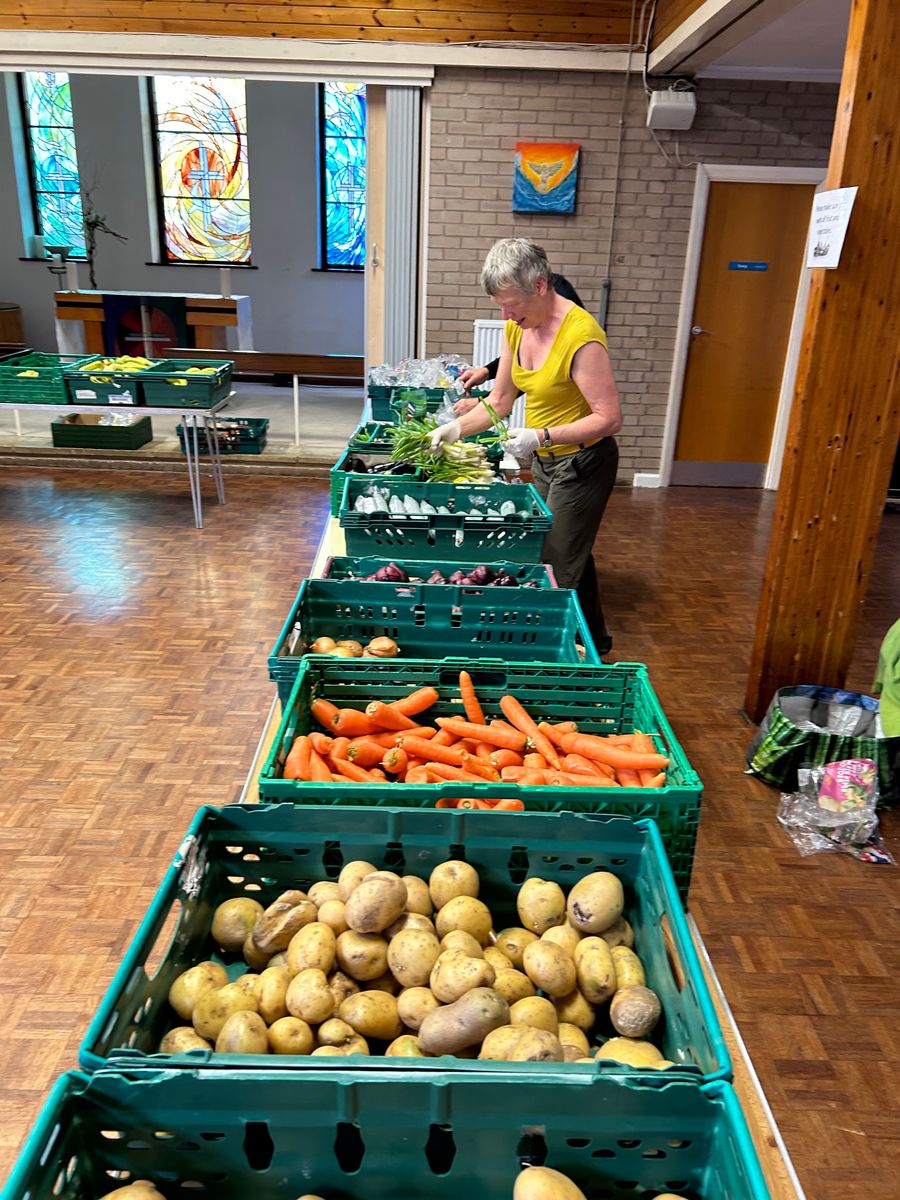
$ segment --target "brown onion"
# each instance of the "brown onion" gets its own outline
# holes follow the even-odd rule
[[[385,658],[395,657],[399,652],[399,648],[396,642],[392,639],[386,636],[372,639],[368,644],[366,648],[370,657]]]

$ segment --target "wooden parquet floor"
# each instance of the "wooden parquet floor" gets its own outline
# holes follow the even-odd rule
[[[0,1178],[8,1169],[54,1078],[75,1063],[78,1044],[198,804],[234,802],[240,793],[273,694],[265,659],[315,551],[328,510],[327,485],[287,478],[229,477],[224,509],[207,496],[204,530],[195,531],[182,476],[14,468],[0,469]],[[690,904],[809,1200],[883,1200],[900,1195],[900,997],[900,875],[897,868],[867,866],[840,854],[801,859],[775,822],[776,793],[742,774],[744,751],[753,731],[740,713],[773,498],[752,490],[615,491],[596,552],[618,658],[646,662],[666,713],[707,787]],[[868,691],[881,638],[900,610],[900,514],[888,513],[883,522],[875,571],[849,684]],[[897,816],[888,813],[882,831],[900,859]]]

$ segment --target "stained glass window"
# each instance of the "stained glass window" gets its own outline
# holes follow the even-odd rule
[[[250,263],[250,212],[245,87],[243,79],[173,76],[155,78],[152,82],[154,100],[163,251],[164,260],[178,262]]]
[[[365,256],[366,172],[366,92],[364,83],[328,82],[320,85],[320,149],[323,222],[322,267],[362,268]]]
[[[69,78],[66,73],[46,71],[25,73],[22,77],[24,121],[28,139],[31,179],[37,229],[44,239],[45,249],[55,245],[71,247],[71,254],[84,257],[86,249]]]

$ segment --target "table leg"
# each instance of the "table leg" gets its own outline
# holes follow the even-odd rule
[[[215,413],[204,414],[204,427],[213,476],[216,486],[218,503],[225,504],[224,484],[217,424]]]
[[[295,448],[299,449],[300,443],[300,401],[299,378],[295,373],[293,379],[293,398],[294,420],[294,442]]]
[[[15,430],[17,438],[21,438],[22,432],[20,414],[17,408],[14,412],[14,418]]]
[[[194,435],[193,446],[191,437],[192,429],[192,420],[190,414],[185,414],[183,419],[184,429],[184,446],[196,528],[202,528],[202,512],[200,504],[199,467],[197,453],[196,428],[193,427]]]

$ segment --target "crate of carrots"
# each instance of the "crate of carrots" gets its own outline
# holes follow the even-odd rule
[[[578,665],[463,659],[423,660],[333,659],[319,656],[304,658],[258,782],[261,801],[373,806],[494,808],[608,813],[657,820],[682,894],[686,896],[699,820],[702,786],[667,721],[642,664]]]

